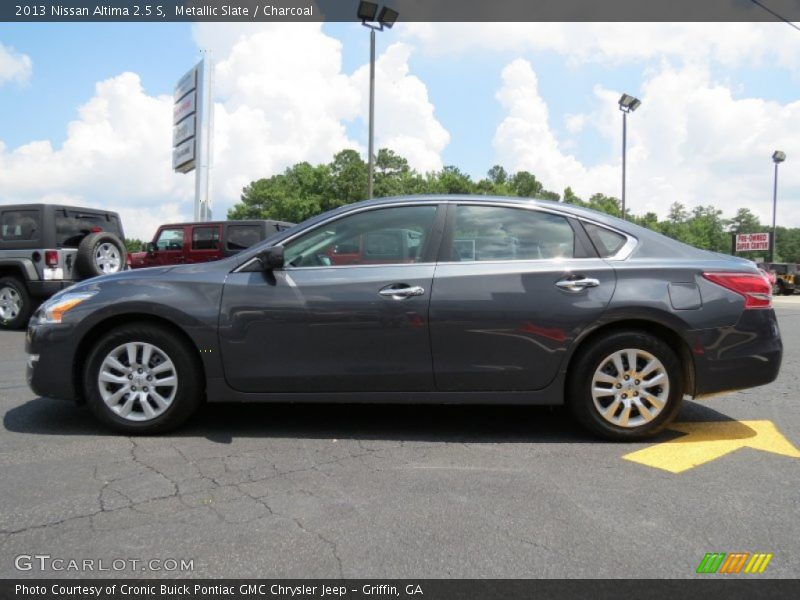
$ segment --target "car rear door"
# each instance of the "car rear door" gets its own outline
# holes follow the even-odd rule
[[[434,387],[428,321],[428,311],[435,261],[445,212],[436,203],[427,203],[357,210],[299,233],[285,242],[285,268],[266,272],[257,266],[243,265],[242,271],[229,274],[224,290],[219,331],[226,379],[233,388],[245,392],[306,392],[433,391]],[[337,246],[350,246],[363,235],[374,235],[375,251],[383,260],[335,266],[329,256]],[[380,235],[398,228],[412,229],[422,235],[423,250],[411,255],[404,246],[392,242],[397,237]]]
[[[191,229],[189,236],[191,241],[186,250],[185,254],[187,263],[201,263],[216,260],[222,257],[220,245],[221,224],[212,224],[194,225],[186,229]]]
[[[512,205],[464,203],[450,204],[440,261],[437,265],[430,308],[431,339],[437,390],[445,391],[474,390],[519,391],[543,389],[556,376],[567,349],[578,334],[601,315],[613,295],[616,281],[613,268],[598,257],[579,224],[560,214]]]

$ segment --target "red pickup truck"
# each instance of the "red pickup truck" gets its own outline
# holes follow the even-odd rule
[[[269,220],[242,220],[238,221],[221,221],[168,224],[160,226],[152,241],[147,244],[146,251],[129,254],[129,264],[131,268],[138,268],[176,264],[207,262],[233,255],[278,232],[291,227],[293,223]]]

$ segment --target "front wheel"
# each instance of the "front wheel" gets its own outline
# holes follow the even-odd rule
[[[201,372],[195,350],[174,333],[148,323],[139,323],[117,328],[103,336],[91,352],[85,369],[83,384],[88,405],[97,418],[118,431],[130,434],[148,434],[159,433],[178,427],[194,413],[201,401],[202,385],[197,374]]]
[[[678,413],[683,395],[684,385],[681,365],[674,351],[662,340],[648,333],[633,331],[620,331],[597,340],[581,352],[570,369],[567,402],[572,412],[579,422],[594,433],[611,440],[628,441],[647,438],[661,431]]]

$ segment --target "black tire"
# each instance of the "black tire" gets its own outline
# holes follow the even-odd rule
[[[83,385],[84,396],[91,411],[101,422],[117,431],[128,434],[154,434],[166,432],[183,424],[196,410],[201,403],[205,387],[200,377],[202,367],[195,349],[179,335],[159,326],[147,323],[133,323],[111,330],[99,340],[90,353],[84,370]],[[102,364],[108,355],[121,346],[132,342],[148,344],[156,347],[172,362],[177,378],[176,391],[171,402],[164,412],[149,420],[135,421],[117,414],[103,399],[98,378]],[[144,413],[141,400],[133,400],[134,412]],[[124,394],[119,404],[124,402],[129,394]],[[142,359],[142,353],[137,353],[137,360]],[[152,386],[156,390],[157,385],[144,383]]]
[[[0,278],[0,330],[14,330],[24,328],[27,324],[33,309],[33,302],[25,285],[18,277],[9,276]]]
[[[665,428],[679,413],[685,386],[682,366],[674,351],[662,340],[644,331],[624,330],[600,337],[580,350],[570,367],[569,380],[567,387],[567,403],[573,415],[586,428],[598,436],[615,441],[634,441],[651,437]],[[662,408],[654,418],[637,426],[622,427],[611,422],[602,416],[593,399],[592,390],[595,373],[614,353],[626,349],[635,349],[649,354],[658,359],[663,367],[669,384],[669,390]],[[608,404],[602,408],[608,409],[618,396],[609,395],[599,400]],[[642,416],[636,408],[628,412],[637,419]],[[645,407],[648,412],[657,408],[646,402]],[[621,415],[624,404],[617,409]],[[626,358],[623,365],[627,370],[628,366]],[[629,381],[620,385],[632,385]],[[639,397],[635,402],[642,402]]]
[[[109,232],[96,232],[88,235],[82,240],[77,250],[75,266],[81,276],[85,278],[122,271],[126,268],[127,251],[123,242],[118,236]],[[105,270],[98,262],[97,256],[98,252],[105,245],[114,246],[118,260],[118,266],[113,270],[110,266]]]

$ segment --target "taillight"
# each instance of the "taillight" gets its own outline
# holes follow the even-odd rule
[[[745,309],[772,308],[772,287],[768,280],[762,275],[753,273],[727,272],[717,272],[715,273],[702,273],[706,279],[741,295],[745,298]]]
[[[56,268],[58,265],[59,259],[57,250],[45,250],[45,263],[47,267],[52,268]]]
[[[98,226],[94,226],[90,228],[90,232],[93,233],[98,233],[103,231],[104,230],[100,227]]]

